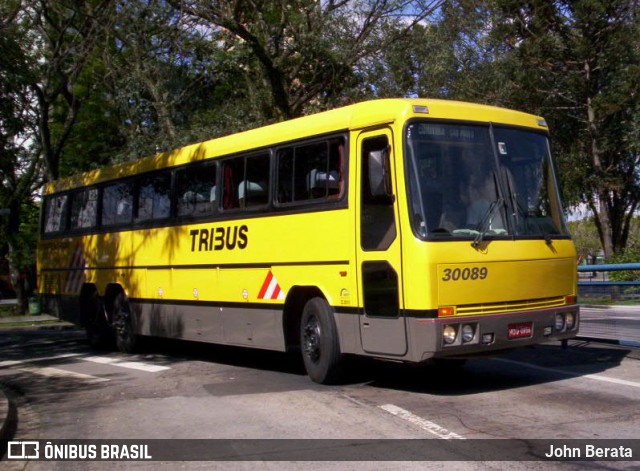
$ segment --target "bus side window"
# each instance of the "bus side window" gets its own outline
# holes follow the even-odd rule
[[[133,203],[132,182],[118,183],[104,187],[102,198],[102,217],[101,221],[103,226],[109,226],[129,223],[132,221],[133,209]]]
[[[45,214],[44,233],[54,233],[66,230],[66,217],[67,211],[68,195],[55,195],[46,198],[45,203]]]
[[[287,148],[279,149],[276,156],[277,158],[277,199],[278,203],[291,203],[294,199],[294,174],[293,170],[294,166],[294,150],[291,146]]]
[[[211,200],[211,193],[216,181],[217,165],[198,165],[177,171],[176,184],[176,188],[177,198],[176,203],[178,216],[205,216],[213,213],[215,209],[215,198]]]
[[[138,195],[138,208],[136,220],[141,221],[166,218],[170,216],[170,204],[171,176],[170,172],[164,172],[162,173],[144,177],[139,180]]]
[[[269,179],[270,161],[269,154],[262,154],[245,158],[245,179],[239,184],[238,191],[238,198],[240,203],[240,207],[247,208],[258,207],[266,205],[269,201]]]
[[[242,181],[244,180],[244,158],[240,157],[227,160],[223,163],[222,200],[222,206],[223,210],[229,210],[236,209],[240,207],[239,195],[238,190]]]
[[[279,150],[277,155],[278,187],[278,203],[302,202],[338,197],[342,195],[344,184],[343,177],[344,155],[344,138],[339,137]]]
[[[331,179],[336,180],[336,175],[331,175],[327,167],[328,157],[328,142],[320,142],[296,149],[296,181],[304,182],[304,189],[305,199],[314,199],[326,196],[326,188]]]
[[[97,214],[97,206],[98,192],[97,188],[93,188],[76,191],[71,194],[71,209],[70,228],[72,229],[89,228],[96,226]]]

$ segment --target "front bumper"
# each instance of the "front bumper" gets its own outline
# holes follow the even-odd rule
[[[471,357],[493,352],[546,342],[568,339],[576,336],[579,329],[579,308],[576,304],[553,308],[481,315],[444,317],[433,319],[413,319],[411,357],[416,361],[422,361],[432,358],[461,357]],[[572,316],[574,320],[572,326],[567,322]],[[450,344],[445,341],[445,332],[449,340]],[[466,338],[462,337],[465,331]],[[559,322],[562,317],[563,323]]]

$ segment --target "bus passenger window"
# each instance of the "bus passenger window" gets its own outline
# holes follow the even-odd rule
[[[138,211],[136,221],[143,221],[155,219],[162,219],[170,216],[170,202],[171,176],[168,172],[157,175],[147,176],[140,179],[138,193]]]
[[[98,192],[97,188],[75,191],[71,196],[71,213],[70,228],[73,229],[88,228],[96,226],[97,212],[97,206]]]
[[[326,140],[279,150],[277,167],[278,175],[278,203],[303,202],[341,196],[343,190],[344,140],[341,136],[334,139]]]
[[[181,170],[177,173],[176,183],[177,201],[177,216],[205,216],[213,213],[215,209],[215,198],[211,200],[211,193],[216,181],[216,171],[217,167],[214,165],[199,165]]]
[[[245,179],[239,184],[238,191],[238,197],[241,207],[246,208],[257,207],[266,205],[269,200],[269,193],[268,189],[270,160],[268,153],[263,155],[254,156],[245,158]]]
[[[222,205],[224,210],[257,208],[265,206],[269,201],[270,154],[261,154],[257,155],[237,157],[223,162],[223,174]]]
[[[45,205],[45,216],[44,233],[53,233],[66,230],[66,212],[68,199],[68,195],[56,195],[58,196],[47,197]]]
[[[325,141],[296,148],[295,171],[296,199],[313,199],[326,196],[326,186],[331,177],[328,167],[328,143]],[[296,197],[299,195],[303,196],[300,198]]]
[[[290,147],[278,150],[277,155],[277,201],[280,203],[290,203],[294,201],[294,182],[293,178],[294,156],[294,149]]]
[[[240,157],[227,160],[223,164],[222,199],[222,208],[225,210],[232,210],[240,207],[240,204],[238,191],[241,183],[244,179],[244,159]]]
[[[132,189],[132,185],[129,181],[128,183],[118,183],[105,187],[103,191],[102,202],[102,217],[101,221],[103,226],[109,226],[130,223],[132,220],[133,200]]]

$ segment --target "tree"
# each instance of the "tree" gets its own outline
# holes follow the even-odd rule
[[[256,107],[260,107],[267,121],[276,121],[300,116],[310,109],[316,110],[340,104],[345,98],[357,93],[358,76],[381,51],[407,33],[418,23],[436,12],[443,1],[405,1],[377,0],[373,2],[352,1],[348,0],[321,2],[309,0],[220,0],[211,2],[171,0],[176,9],[200,20],[203,28],[222,34],[224,44],[250,52],[242,66],[252,82]]]
[[[45,178],[49,181],[58,178],[62,154],[77,118],[81,103],[76,87],[85,67],[100,41],[101,35],[108,26],[115,0],[56,1],[42,0],[24,0],[20,14],[17,19],[22,28],[31,32],[26,37],[31,40],[21,46],[31,55],[29,88],[33,97],[33,113],[37,120],[37,144],[44,163]],[[53,122],[60,124],[56,128],[52,127]]]
[[[26,31],[19,26],[16,21],[21,12],[19,2],[7,2],[0,7],[0,52],[2,59],[0,74],[0,207],[9,210],[9,214],[0,219],[0,255],[8,254],[9,268],[12,282],[19,300],[19,308],[23,311],[27,308],[25,279],[22,275],[34,262],[32,255],[34,247],[29,245],[33,238],[26,234],[21,222],[33,194],[38,167],[38,161],[30,158],[28,141],[25,135],[31,123],[29,112],[30,99],[28,86],[32,78],[25,71],[29,71],[29,60],[21,45],[26,38]]]
[[[26,290],[24,274],[35,262],[33,258],[36,230],[33,215],[38,213],[33,203],[35,194],[42,181],[41,174],[49,181],[58,177],[62,154],[76,120],[80,106],[76,85],[102,25],[98,16],[106,12],[110,2],[54,2],[42,0],[7,1],[0,6],[0,46],[2,61],[0,72],[0,177],[2,184],[0,191],[0,206],[10,208],[10,217],[2,221],[0,229],[5,246],[0,249],[7,250],[12,278],[23,312],[26,308]]]
[[[636,87],[640,80],[640,19],[637,1],[621,0],[535,0],[527,2],[516,0],[491,0],[481,2],[462,0],[456,6],[464,12],[464,20],[459,34],[460,42],[473,38],[468,57],[475,55],[479,58],[461,73],[454,92],[459,97],[522,109],[544,115],[550,124],[554,138],[553,143],[564,184],[565,198],[570,203],[585,202],[592,209],[606,258],[623,250],[627,243],[631,218],[640,201],[640,175],[637,170],[640,159],[640,96]]]

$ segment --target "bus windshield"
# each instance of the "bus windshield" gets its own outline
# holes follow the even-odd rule
[[[474,240],[504,238],[537,238],[568,237],[546,135],[531,131],[505,127],[414,121],[406,127],[406,145],[408,184],[413,230],[419,238],[432,240],[457,238]]]

